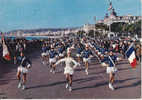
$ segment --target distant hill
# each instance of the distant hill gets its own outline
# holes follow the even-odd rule
[[[48,28],[34,29],[23,29],[13,30],[6,33],[16,33],[20,31],[20,32],[25,33],[30,33],[43,32],[52,31],[50,32],[62,31],[69,30],[67,29],[73,30],[78,28],[80,27],[76,27],[72,28]]]

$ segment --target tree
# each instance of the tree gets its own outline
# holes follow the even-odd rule
[[[131,23],[127,24],[129,23],[120,22],[111,24],[111,31],[113,32],[117,32],[121,34],[122,33],[127,33],[125,34],[127,37],[128,33],[131,33],[131,36],[133,36],[137,34],[139,36],[141,36],[141,21],[140,21],[133,23]]]
[[[100,24],[96,24],[95,28],[96,26],[96,29],[106,30],[109,30],[109,27],[106,25],[102,23],[98,23]]]
[[[82,38],[85,32],[86,31],[80,30],[77,32],[77,36]]]
[[[124,25],[125,27],[125,23],[123,22],[118,22],[116,23],[112,23],[111,26],[111,31],[114,32],[122,33],[123,31],[124,29],[125,31]]]
[[[138,34],[136,35],[141,36],[141,21],[137,21],[139,22],[135,22],[134,25],[135,26],[134,29],[134,34]]]
[[[88,34],[89,37],[94,37],[94,30],[90,30]]]
[[[97,30],[95,33],[95,37],[99,37],[100,35],[100,34]]]

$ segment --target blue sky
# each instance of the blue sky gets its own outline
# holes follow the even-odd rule
[[[107,11],[108,5],[108,0],[0,0],[0,31],[6,32],[11,30],[20,29],[25,29],[44,28],[57,28],[82,26],[84,24],[89,23],[93,24],[94,22],[94,16],[96,16],[98,20],[99,19],[103,19],[104,16]],[[128,14],[140,16],[142,14],[140,13],[141,7],[141,1],[139,0],[111,0],[113,4],[114,7],[118,13],[118,15],[126,15]]]

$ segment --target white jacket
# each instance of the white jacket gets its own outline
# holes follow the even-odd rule
[[[75,67],[76,68],[79,63],[77,63],[74,59],[70,57],[66,57],[66,58],[61,59],[58,61],[57,61],[55,65],[57,65],[62,62],[65,62],[64,74],[71,74],[71,76],[74,72]],[[72,66],[72,62],[74,65],[75,66]]]

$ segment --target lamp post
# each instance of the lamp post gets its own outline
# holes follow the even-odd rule
[[[95,38],[96,28],[96,16],[94,16],[95,26],[94,36]]]

